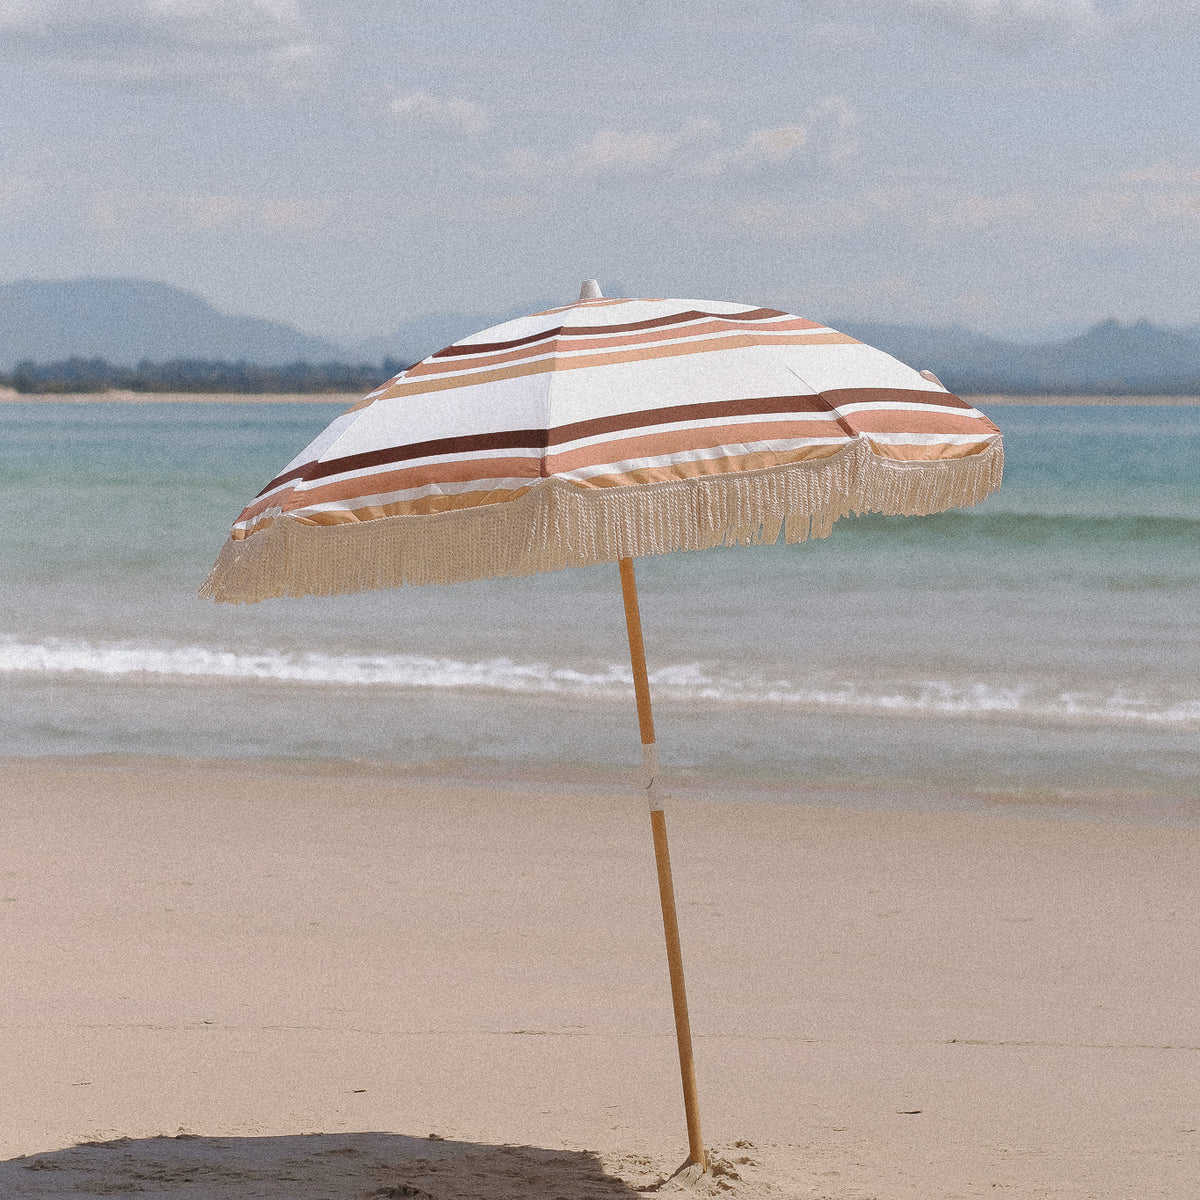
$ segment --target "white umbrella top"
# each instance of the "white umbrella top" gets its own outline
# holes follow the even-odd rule
[[[783,527],[790,542],[827,534],[836,518],[859,511],[917,515],[975,503],[999,486],[1002,468],[1001,433],[984,415],[930,377],[845,334],[789,313],[737,303],[665,299],[605,299],[589,287],[575,304],[503,323],[457,342],[403,371],[334,422],[272,480],[239,517],[202,593],[224,602],[514,575],[713,545],[774,541]]]

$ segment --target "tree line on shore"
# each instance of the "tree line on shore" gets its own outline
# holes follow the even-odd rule
[[[243,361],[231,362],[190,359],[175,359],[163,362],[141,361],[135,366],[114,365],[102,358],[74,357],[49,363],[19,362],[9,371],[0,371],[0,385],[24,394],[98,394],[116,390],[140,393],[220,393],[245,394],[294,393],[367,393],[412,364],[385,358],[381,363],[311,362],[300,361],[284,365],[265,366]]]
[[[199,359],[174,359],[162,362],[141,361],[135,366],[113,364],[102,358],[73,357],[46,363],[23,361],[8,371],[0,370],[0,386],[24,394],[100,394],[112,391],[140,393],[318,394],[351,393],[365,394],[408,367],[412,363],[389,357],[378,363],[318,362],[299,361],[281,366]],[[1005,363],[963,362],[965,356],[925,354],[921,358],[889,346],[895,354],[934,368],[948,389],[961,395],[1200,395],[1200,368],[1185,360],[1137,362],[1124,365],[1084,360],[1068,367],[1052,358],[1044,363],[1026,358]]]

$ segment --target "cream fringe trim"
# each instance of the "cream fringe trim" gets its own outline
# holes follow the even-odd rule
[[[836,519],[853,514],[925,515],[975,504],[1001,486],[1003,445],[997,436],[983,452],[960,458],[907,462],[878,457],[863,438],[828,458],[757,470],[609,489],[586,489],[551,478],[513,501],[429,515],[407,515],[329,526],[309,525],[285,516],[245,540],[228,540],[199,594],[219,602],[250,603],[271,597],[338,594],[405,585],[441,584],[499,576],[517,576],[682,550],[776,542],[782,527],[790,544],[828,535]]]

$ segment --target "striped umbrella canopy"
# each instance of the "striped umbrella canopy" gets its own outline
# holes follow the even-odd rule
[[[817,322],[770,308],[695,300],[604,298],[594,280],[585,282],[578,302],[492,327],[441,350],[397,375],[338,418],[273,479],[239,516],[200,594],[226,603],[518,575],[607,562],[619,563],[643,753],[642,784],[649,798],[689,1141],[689,1162],[705,1166],[665,819],[656,788],[657,756],[632,559],[674,551],[826,536],[838,518],[857,513],[921,515],[974,504],[999,487],[1004,459],[1000,431],[981,412],[945,389],[935,377]]]
[[[998,428],[932,377],[825,325],[775,310],[735,303],[594,297],[487,329],[439,351],[396,376],[337,419],[274,478],[239,517],[201,594],[229,602],[518,575],[681,550],[776,540],[782,528],[789,543],[828,534],[835,519],[852,513],[925,514],[975,503],[1000,485],[1003,449]]]

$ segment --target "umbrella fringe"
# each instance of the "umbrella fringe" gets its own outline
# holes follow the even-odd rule
[[[901,461],[877,455],[865,438],[826,458],[734,473],[711,475],[627,488],[589,489],[554,479],[536,485],[517,500],[429,515],[406,515],[324,526],[281,516],[246,539],[227,541],[199,594],[222,602],[250,603],[271,597],[338,594],[404,585],[442,584],[491,577],[510,577],[677,551],[775,542],[782,531],[788,544],[829,535],[836,519],[853,514],[924,515],[974,504],[1001,486],[1003,444],[997,436],[981,452],[935,461]]]

